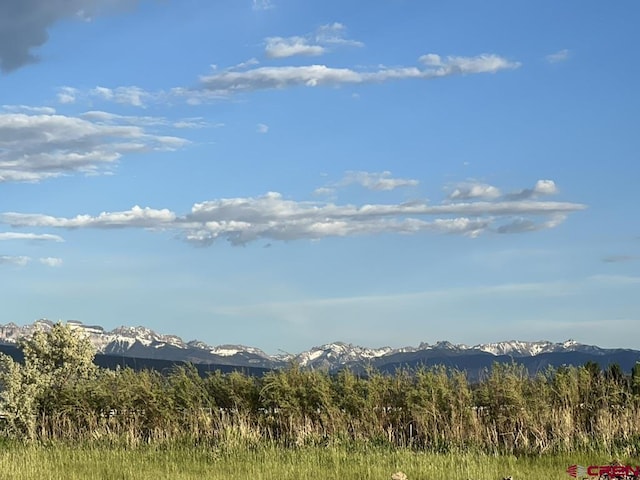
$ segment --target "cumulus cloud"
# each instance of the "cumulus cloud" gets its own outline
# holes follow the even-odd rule
[[[53,257],[44,257],[39,259],[39,262],[44,265],[51,267],[58,267],[62,266],[63,262],[63,260],[59,258]]]
[[[1,0],[0,5],[0,70],[5,73],[9,72],[31,63],[38,61],[38,57],[33,53],[33,49],[43,45],[48,39],[48,29],[58,21],[69,18],[82,17],[87,18],[100,13],[106,9],[118,6],[134,5],[138,0]]]
[[[557,186],[553,180],[538,180],[533,188],[525,189],[505,195],[505,198],[511,200],[521,200],[535,198],[541,196],[558,194]]]
[[[329,202],[300,201],[285,199],[280,193],[270,192],[262,196],[217,199],[194,204],[189,214],[179,215],[169,210],[135,207],[127,211],[101,214],[94,216],[86,214],[70,218],[12,212],[0,214],[0,221],[13,227],[41,227],[74,229],[85,228],[139,228],[176,231],[178,236],[191,243],[203,246],[209,245],[221,238],[235,245],[242,245],[259,239],[281,241],[380,234],[412,234],[423,232],[454,234],[475,237],[485,232],[508,233],[522,233],[557,227],[564,221],[568,214],[585,208],[583,204],[532,200],[450,202],[433,205],[419,201],[397,204],[342,205]]]
[[[568,59],[570,55],[570,51],[567,49],[562,49],[562,50],[546,56],[546,60],[550,63],[559,63],[568,60]]]
[[[501,70],[517,68],[520,64],[496,55],[486,54],[474,57],[448,57],[444,59],[437,55],[431,54],[421,58],[424,68],[411,67],[388,68],[384,67],[374,71],[361,71],[348,68],[335,68],[324,65],[261,67],[238,71],[215,72],[200,78],[201,88],[218,95],[227,95],[235,93],[269,89],[278,89],[302,86],[312,87],[321,86],[334,86],[373,83],[407,79],[430,79],[454,75],[486,73],[494,73]]]
[[[49,234],[22,233],[20,232],[0,232],[0,241],[16,240],[23,241],[39,241],[37,242],[45,241],[62,242],[65,240],[63,238],[57,235]]]
[[[448,195],[448,199],[454,201],[477,199],[494,199],[501,196],[500,190],[496,187],[488,184],[477,182],[463,182],[455,185],[452,192]]]
[[[174,150],[186,144],[186,140],[173,136],[165,136],[151,133],[141,126],[119,123],[115,117],[109,122],[92,120],[87,118],[50,114],[31,115],[24,113],[0,113],[0,183],[11,181],[24,181],[35,182],[48,178],[78,172],[89,174],[95,174],[116,163],[124,154],[157,150]]]

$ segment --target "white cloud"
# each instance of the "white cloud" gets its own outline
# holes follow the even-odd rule
[[[412,234],[423,232],[456,234],[474,237],[486,232],[508,233],[527,232],[556,227],[565,220],[569,213],[585,209],[584,205],[565,202],[546,202],[533,200],[507,201],[486,201],[451,203],[432,205],[422,202],[395,204],[338,205],[333,203],[287,200],[280,193],[271,192],[262,196],[219,199],[194,204],[190,213],[180,216],[170,210],[135,207],[129,211],[62,218],[40,214],[8,213],[0,214],[0,222],[16,227],[78,228],[141,228],[177,231],[179,236],[194,244],[208,245],[219,239],[224,239],[235,245],[245,244],[259,239],[272,240],[320,239],[324,237],[383,234]]]
[[[167,102],[172,95],[162,90],[154,91],[149,91],[137,86],[121,86],[113,88],[101,86],[98,86],[84,91],[73,87],[64,86],[58,88],[57,99],[60,104],[69,104],[78,102],[83,100],[91,104],[97,103],[101,101],[115,103],[123,105],[145,108],[149,104]]]
[[[79,91],[75,88],[67,86],[59,88],[57,95],[58,102],[62,104],[68,104],[75,103]]]
[[[191,88],[180,86],[164,91],[148,91],[136,86],[109,88],[100,86],[85,92],[69,87],[62,87],[58,94],[58,101],[66,103],[75,102],[82,99],[92,102],[98,100],[142,107],[152,104],[165,103],[178,100],[191,105],[197,105],[207,102],[228,99],[231,95],[261,90],[290,88],[304,86],[308,87],[353,85],[386,82],[409,79],[421,79],[425,80],[456,75],[487,73],[495,73],[502,70],[518,68],[520,63],[510,61],[497,55],[485,54],[473,57],[447,57],[443,59],[434,53],[420,57],[423,67],[379,67],[374,70],[329,67],[324,65],[254,67],[258,62],[254,59],[220,71],[214,65],[213,73],[200,76],[198,86]],[[283,57],[296,54],[315,52],[320,53],[319,49],[313,49],[313,44],[296,43],[292,40],[273,36],[280,42],[271,45],[271,55]]]
[[[325,48],[319,45],[310,45],[306,39],[302,37],[291,37],[287,38],[279,37],[269,37],[265,40],[266,42],[265,53],[268,58],[284,58],[298,55],[309,56],[317,56],[325,53]]]
[[[336,190],[335,188],[329,187],[319,187],[314,190],[313,194],[317,196],[327,196],[335,194]]]
[[[105,100],[111,101],[122,104],[140,107],[144,106],[146,100],[154,98],[152,94],[137,86],[128,86],[118,87],[114,89],[99,86],[89,91],[89,95],[99,97]]]
[[[186,144],[186,140],[177,137],[157,135],[149,132],[143,127],[118,123],[116,115],[109,121],[92,121],[86,118],[58,115],[30,115],[22,113],[0,114],[0,183],[10,181],[24,181],[35,182],[48,178],[73,173],[95,174],[116,163],[124,154],[139,152],[165,150],[174,150]]]
[[[453,191],[448,196],[448,200],[459,200],[482,199],[494,199],[501,196],[500,190],[494,186],[488,184],[476,182],[463,182],[455,185]]]
[[[177,128],[192,129],[196,129],[209,127],[218,128],[224,127],[224,123],[219,123],[211,124],[201,117],[192,117],[179,120],[172,123],[173,127]]]
[[[47,234],[21,233],[17,232],[0,232],[0,241],[22,240],[31,241],[45,241],[62,242],[65,240],[63,238],[57,235]]]
[[[420,181],[413,179],[394,178],[389,170],[380,173],[360,171],[349,171],[341,181],[336,184],[336,186],[345,186],[353,184],[357,184],[374,191],[388,191],[403,187],[417,186]]]
[[[343,24],[335,23],[323,25],[314,33],[303,36],[281,37],[269,37],[265,39],[266,46],[265,53],[268,58],[283,58],[300,55],[305,56],[318,56],[327,53],[327,47],[336,46],[345,46],[362,47],[364,44],[358,41],[352,40],[346,38],[346,28]]]
[[[142,116],[126,116],[103,111],[88,111],[81,114],[80,117],[87,120],[101,124],[114,125],[123,125],[121,124],[144,126],[149,126],[168,125],[169,123],[164,117]]]
[[[562,223],[566,220],[567,216],[564,214],[557,214],[551,215],[551,218],[543,222],[536,222],[530,219],[519,217],[506,224],[500,226],[495,230],[499,233],[517,233],[532,232],[541,230],[554,228]]]
[[[562,49],[562,50],[546,56],[546,60],[550,63],[559,63],[568,60],[570,56],[570,51],[567,49]]]
[[[448,56],[444,59],[440,56],[436,54],[431,53],[422,56],[419,60],[427,67],[434,70],[429,70],[436,76],[446,76],[458,74],[493,73],[505,69],[510,69],[520,67],[520,62],[511,62],[500,56],[493,54],[482,54],[474,57]]]
[[[2,107],[5,111],[12,112],[22,112],[36,114],[47,114],[51,115],[56,113],[55,109],[51,107],[39,106],[15,105],[3,105]]]
[[[550,180],[538,180],[535,185],[533,190],[535,194],[544,195],[550,195],[557,194],[558,190],[554,181]]]
[[[554,180],[538,180],[533,188],[525,189],[505,195],[505,199],[512,200],[520,200],[536,198],[545,195],[553,195],[559,192]]]
[[[31,257],[21,256],[14,256],[0,255],[0,266],[4,265],[17,266],[25,266],[31,261]]]
[[[265,124],[261,123],[260,123],[258,124],[257,125],[257,129],[256,131],[261,134],[265,134],[268,133],[269,129],[269,126]]]
[[[0,215],[0,221],[14,226],[23,227],[27,226],[75,229],[76,228],[121,228],[128,227],[151,228],[161,228],[165,225],[171,225],[176,219],[176,214],[166,209],[159,210],[146,207],[135,206],[130,210],[118,212],[103,212],[96,216],[86,215],[79,215],[73,218],[55,217],[46,215],[36,214],[5,213]]]
[[[501,70],[517,68],[520,64],[516,62],[511,62],[499,56],[486,54],[474,57],[448,57],[445,61],[435,54],[422,57],[425,68],[410,67],[390,68],[382,68],[375,71],[359,71],[347,68],[334,68],[323,65],[262,67],[240,71],[228,71],[202,76],[200,80],[202,88],[216,95],[221,96],[242,92],[270,89],[277,89],[301,86],[313,87],[320,86],[336,86],[352,84],[379,83],[395,80],[410,79],[430,79],[462,74],[493,73]],[[430,61],[424,61],[424,57],[430,57]],[[437,57],[438,61],[434,62],[433,57]]]
[[[204,128],[211,126],[218,128],[225,125],[220,123],[211,125],[201,117],[190,117],[171,121],[164,117],[150,116],[141,116],[121,115],[103,111],[94,110],[85,112],[80,115],[81,118],[100,124],[111,125],[133,125],[146,127],[153,126],[171,126],[175,128],[186,129]]]
[[[343,24],[337,22],[320,26],[315,34],[315,39],[318,43],[328,45],[342,45],[356,47],[363,47],[364,43],[362,42],[346,38],[346,28]]]
[[[39,259],[39,262],[44,265],[51,267],[58,267],[62,266],[63,262],[63,260],[59,258],[51,257],[45,257]]]

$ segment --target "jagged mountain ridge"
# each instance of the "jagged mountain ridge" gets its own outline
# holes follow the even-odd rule
[[[529,365],[539,365],[531,358],[536,357],[545,365],[544,355],[577,354],[590,356],[602,356],[614,352],[628,352],[621,349],[614,350],[581,344],[572,340],[561,343],[545,341],[534,342],[510,341],[469,346],[442,341],[434,344],[422,343],[416,347],[390,348],[392,347],[368,348],[342,342],[337,342],[314,347],[307,351],[296,354],[269,355],[258,348],[241,345],[226,345],[212,346],[197,340],[186,342],[177,336],[160,334],[146,327],[119,327],[107,332],[103,327],[88,325],[75,321],[67,321],[69,325],[85,333],[100,354],[117,357],[140,358],[168,361],[242,367],[279,368],[293,362],[303,367],[327,369],[333,371],[346,367],[361,370],[368,365],[385,369],[395,366],[443,363],[465,368],[469,365],[489,365],[495,360],[519,359]],[[49,329],[55,323],[44,318],[29,325],[19,326],[13,323],[0,326],[0,343],[16,344],[20,338],[31,335],[37,329]]]

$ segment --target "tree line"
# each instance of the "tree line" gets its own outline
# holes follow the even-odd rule
[[[203,378],[192,365],[180,365],[167,374],[149,370],[137,371],[128,368],[112,370],[99,368],[93,363],[95,352],[90,342],[68,326],[59,323],[20,342],[26,360],[20,364],[4,354],[0,358],[0,429],[5,438],[33,441],[103,442],[132,445],[143,443],[180,442],[226,446],[249,446],[269,442],[285,446],[324,445],[354,443],[409,447],[439,452],[473,449],[488,453],[547,453],[613,449],[632,455],[640,454],[640,363],[627,376],[616,364],[603,370],[595,363],[546,370],[532,377],[518,364],[496,364],[477,382],[470,382],[463,371],[436,367],[414,371],[399,370],[393,376],[370,370],[365,377],[344,370],[332,376],[324,371],[303,369],[295,365],[257,377],[236,372],[225,374],[216,371]]]

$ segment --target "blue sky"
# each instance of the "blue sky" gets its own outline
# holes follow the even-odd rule
[[[0,5],[0,267],[2,323],[26,324],[43,317],[105,326],[137,325],[213,344],[238,343],[295,353],[336,339],[367,346],[403,346],[442,340],[472,344],[513,339],[563,341],[569,338],[609,347],[636,347],[640,328],[640,230],[638,220],[640,70],[638,59],[640,4],[633,1],[446,1],[378,0],[371,2],[268,0],[64,0],[7,0]]]

